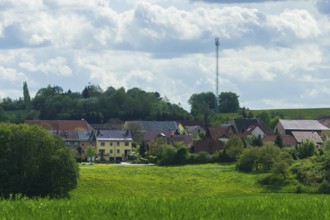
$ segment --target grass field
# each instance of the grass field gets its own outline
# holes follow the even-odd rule
[[[193,165],[177,167],[103,165],[87,165],[81,166],[81,177],[78,188],[71,193],[71,198],[59,200],[35,199],[27,199],[0,201],[0,219],[330,219],[330,196],[320,195],[285,193],[294,190],[289,188],[280,189],[278,193],[271,193],[256,183],[257,174],[244,174],[236,172],[234,166],[212,164],[210,165]]]
[[[319,119],[323,117],[330,117],[330,108],[310,108],[306,109],[278,109],[258,110],[248,110],[247,112],[251,111],[253,113],[254,117],[257,117],[260,113],[264,111],[268,112],[271,117],[274,113],[276,115],[280,115],[284,116],[284,119],[311,119],[315,120]],[[239,113],[220,113],[219,116],[220,116],[224,119],[231,119],[240,117]]]

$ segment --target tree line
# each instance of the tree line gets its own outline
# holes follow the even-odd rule
[[[191,106],[190,113],[177,104],[170,103],[169,99],[161,96],[158,92],[147,92],[138,88],[134,88],[126,90],[123,88],[116,89],[111,86],[104,91],[97,85],[88,85],[80,92],[65,91],[59,86],[49,86],[39,89],[34,97],[30,97],[27,82],[23,82],[23,97],[15,100],[8,97],[1,100],[0,105],[0,121],[20,123],[27,119],[58,120],[77,120],[84,119],[91,123],[105,123],[112,119],[118,119],[123,121],[130,120],[156,120],[160,121],[173,120],[183,120],[192,119],[208,121],[211,115],[218,112],[237,112],[239,109],[238,95],[231,92],[224,92],[216,99],[215,93],[209,92],[203,92],[198,94],[194,94],[189,98],[188,102]]]
[[[84,119],[91,123],[107,123],[110,119],[131,120],[158,120],[162,121],[169,120],[179,120],[190,119],[191,115],[178,104],[173,104],[165,97],[161,97],[158,92],[147,92],[137,88],[133,88],[126,91],[123,87],[118,89],[109,86],[104,92],[98,85],[87,85],[82,92],[72,92],[71,90],[65,91],[59,86],[48,86],[39,90],[33,98],[30,97],[26,82],[23,84],[23,97],[16,100],[9,98],[2,99],[0,106],[0,121],[21,122],[26,119],[59,120],[77,120]],[[17,112],[13,118],[6,118],[5,112]]]

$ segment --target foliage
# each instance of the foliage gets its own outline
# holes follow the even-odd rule
[[[254,170],[258,171],[259,169],[259,168],[260,148],[252,147],[250,148],[245,150],[237,162],[237,164],[236,165],[238,170],[246,172],[250,172]]]
[[[67,196],[69,192],[77,186],[78,172],[78,168],[71,153],[64,145],[63,141],[58,137],[53,137],[44,130],[36,126],[30,126],[25,124],[17,125],[0,123],[0,163],[2,168],[0,172],[0,194],[5,197],[12,195],[16,195],[20,194],[28,196]]]
[[[252,135],[252,146],[260,147],[263,146],[263,143],[261,135],[256,136]]]
[[[274,144],[280,148],[284,147],[283,146],[283,140],[281,136],[282,135],[277,134],[276,137]]]
[[[263,111],[258,115],[258,119],[259,117],[264,123],[265,121],[265,124],[269,126],[270,124],[271,118],[268,112],[267,111]]]
[[[64,92],[60,86],[53,86],[49,85],[45,88],[39,89],[35,96],[31,101],[31,110],[41,114],[33,114],[39,116],[40,119],[56,120],[54,119],[77,120],[84,119],[91,123],[105,123],[112,119],[119,119],[124,121],[129,120],[182,120],[190,118],[190,114],[179,105],[175,104],[171,104],[167,99],[161,98],[158,92],[146,92],[137,88],[133,88],[126,91],[124,88],[115,89],[110,87],[104,91],[97,85],[87,85],[82,92],[73,92],[70,90]],[[10,111],[25,110],[28,102],[27,84],[24,88],[25,100],[21,98],[17,100],[12,100],[8,98],[3,99],[0,105],[6,111]],[[24,115],[16,116],[14,120],[9,118],[12,121],[23,122],[27,116],[25,113]]]
[[[31,108],[31,100],[27,84],[27,82],[24,82],[23,85],[23,98],[25,106],[25,110],[29,111]]]
[[[322,148],[323,152],[328,153],[330,152],[330,139],[327,139],[327,140],[323,142]]]
[[[304,142],[299,146],[297,150],[298,150],[298,154],[299,158],[306,158],[314,155],[316,150],[316,148],[314,142],[310,140],[304,140]]]
[[[191,106],[191,114],[194,118],[199,120],[204,121],[204,123],[208,124],[211,116],[212,116],[213,112],[216,108],[216,98],[213,92],[206,92],[208,93],[202,92],[204,93],[194,94],[189,98],[188,102]]]
[[[244,144],[242,140],[239,136],[233,135],[235,136],[231,136],[227,142],[225,142],[225,152],[228,157],[233,161],[236,161],[241,153],[243,152],[244,148]]]
[[[238,98],[239,96],[232,92],[222,92],[219,96],[219,111],[223,113],[236,112],[239,110],[239,103]]]
[[[139,147],[139,155],[140,153],[141,157],[145,157],[146,155],[147,150],[148,150],[146,145],[144,141],[142,141],[141,145]]]
[[[291,156],[287,152],[283,152],[277,147],[272,144],[268,143],[261,147],[251,147],[245,150],[239,159],[237,163],[237,168],[242,171],[249,172],[254,170],[258,171],[260,170],[264,172],[268,172],[272,171],[274,174],[278,174],[282,175],[285,180],[288,173],[288,169],[292,162]]]

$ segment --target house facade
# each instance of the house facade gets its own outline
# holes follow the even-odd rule
[[[101,161],[127,161],[128,157],[132,155],[132,139],[130,131],[126,130],[99,130],[97,131],[96,132],[96,147],[97,159]]]

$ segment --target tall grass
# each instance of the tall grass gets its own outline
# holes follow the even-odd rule
[[[88,197],[82,200],[56,200],[58,201],[43,199],[23,199],[15,201],[0,201],[0,219],[330,219],[330,211],[328,208],[330,204],[330,196],[314,195],[262,194],[252,194],[249,196],[240,196],[230,197],[226,196],[203,198],[151,198],[132,197],[128,199],[112,198],[93,198]]]
[[[71,198],[58,200],[42,199],[38,198],[34,199],[23,198],[16,200],[0,200],[0,219],[330,219],[330,196],[286,193],[271,193],[266,189],[258,185],[256,180],[259,176],[255,174],[238,173],[233,166],[226,166],[214,164],[207,165],[194,165],[175,167],[141,166],[102,165],[88,166],[81,166],[81,176],[78,188],[71,193]]]

